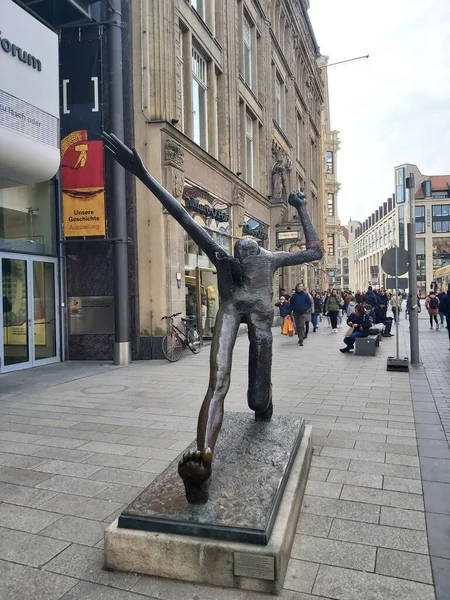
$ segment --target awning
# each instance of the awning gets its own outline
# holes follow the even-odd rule
[[[100,4],[98,0],[13,0],[19,5],[41,21],[56,29],[60,27],[71,25],[76,25],[93,20],[97,20],[93,14],[93,6]]]
[[[450,275],[450,265],[446,265],[446,266],[438,268],[435,272],[434,275],[435,278],[447,275]]]

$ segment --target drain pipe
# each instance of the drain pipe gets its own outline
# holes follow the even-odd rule
[[[119,365],[127,365],[131,363],[130,331],[130,316],[129,303],[127,225],[125,171],[116,161],[111,159],[111,190],[112,220],[114,289],[115,323],[114,364]],[[124,139],[124,117],[122,45],[122,21],[121,0],[107,0],[108,28],[108,75],[110,130],[120,139]]]

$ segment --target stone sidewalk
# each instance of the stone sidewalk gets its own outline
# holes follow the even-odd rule
[[[137,363],[125,368],[89,363],[66,363],[0,377],[0,598],[4,600],[177,600],[262,600],[270,596],[103,571],[103,530],[140,491],[195,438],[197,413],[208,381],[208,348],[198,356],[185,355],[177,365],[164,362]],[[426,372],[422,369],[412,371],[413,393],[409,374],[386,372],[386,356],[394,354],[394,338],[384,340],[376,358],[339,354],[342,336],[323,326],[299,348],[294,339],[283,338],[275,329],[273,380],[276,411],[287,414],[304,415],[314,427],[315,452],[282,598],[290,600],[435,600],[435,591],[429,553],[417,438],[415,429],[414,408],[417,420],[433,406],[416,406],[425,391],[423,379],[416,385],[414,377],[428,377],[440,399],[448,401],[448,384],[435,368],[438,355],[441,372],[448,375],[450,358],[447,331],[429,332],[422,318],[422,345],[435,353]],[[436,549],[433,565],[439,600],[450,598],[446,554],[449,543],[448,479],[432,492],[443,499],[432,507],[446,539]],[[245,411],[247,340],[244,335],[237,339],[231,386],[226,409]],[[406,336],[400,335],[404,356]]]

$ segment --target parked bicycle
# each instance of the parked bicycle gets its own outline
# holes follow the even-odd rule
[[[161,319],[170,321],[171,330],[163,337],[162,344],[162,351],[167,360],[171,362],[177,362],[181,357],[184,348],[187,347],[192,353],[197,354],[200,352],[202,345],[202,338],[198,329],[190,322],[194,318],[182,318],[181,320],[184,326],[184,331],[175,325],[174,318],[183,313],[176,313],[171,315],[166,316]]]

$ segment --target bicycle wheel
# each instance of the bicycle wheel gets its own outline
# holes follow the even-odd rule
[[[199,353],[202,347],[202,338],[197,328],[192,327],[187,330],[186,337],[189,349],[195,354]]]
[[[181,357],[183,349],[183,345],[176,335],[172,332],[167,334],[163,337],[162,344],[162,350],[164,355],[168,361],[173,362],[177,362]]]

